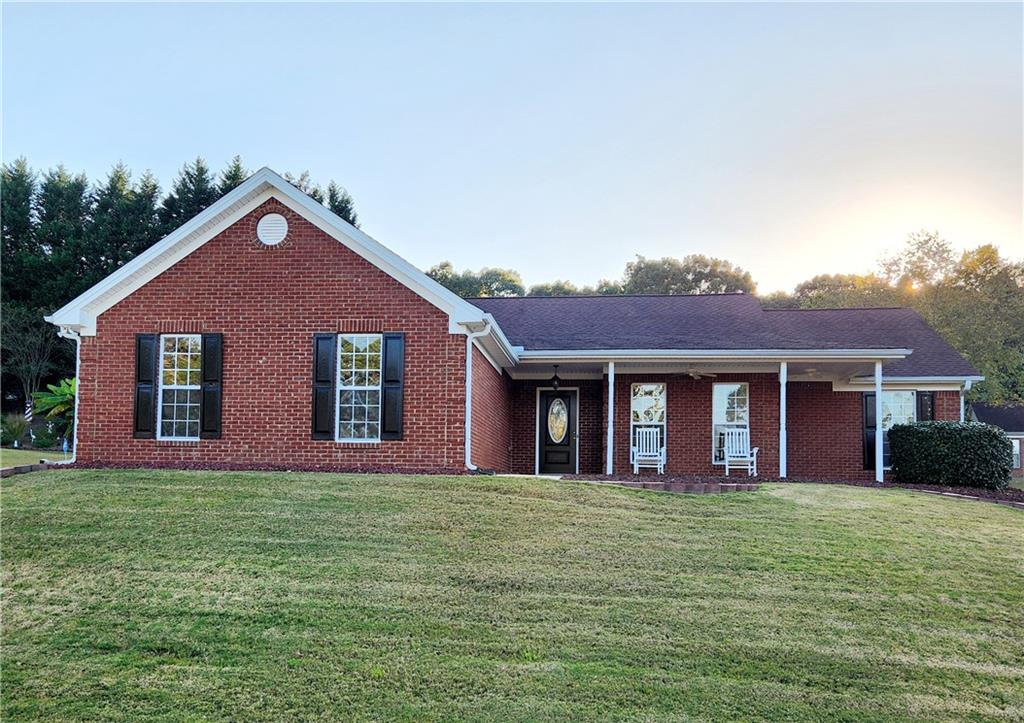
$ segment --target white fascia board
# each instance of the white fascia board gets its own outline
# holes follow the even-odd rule
[[[890,349],[774,349],[740,350],[733,349],[709,350],[666,349],[596,350],[524,350],[518,353],[521,361],[539,361],[634,360],[639,361],[655,359],[688,361],[701,360],[729,360],[740,359],[748,361],[754,360],[777,361],[826,360],[892,360],[904,358],[912,353],[911,349],[894,348]]]
[[[483,312],[462,299],[298,189],[268,168],[262,168],[233,190],[134,259],[44,319],[60,327],[71,328],[88,337],[96,333],[96,317],[129,295],[272,197],[278,200],[356,253],[446,313],[452,333],[467,333],[456,325],[483,320]]]

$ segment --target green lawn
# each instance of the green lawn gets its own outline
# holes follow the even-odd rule
[[[78,470],[22,474],[2,481],[3,720],[50,719],[471,719],[484,720],[671,719],[991,719],[1024,717],[1024,513],[1008,508],[891,490],[809,485],[765,485],[758,493],[711,496],[671,495],[545,479],[367,477],[318,474],[112,471]]]
[[[49,450],[25,449],[16,449],[4,447],[0,449],[0,467],[8,467],[38,463],[41,459],[58,460],[65,459],[65,455],[61,451]]]

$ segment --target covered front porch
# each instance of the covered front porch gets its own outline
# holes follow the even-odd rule
[[[864,391],[874,391],[875,418],[880,419],[885,362],[904,356],[899,350],[876,350],[857,355],[793,354],[776,358],[702,355],[658,358],[573,358],[532,355],[511,372],[511,467],[514,472],[533,474],[632,474],[632,454],[642,429],[655,429],[664,449],[664,474],[673,475],[723,476],[725,472],[724,443],[728,430],[746,430],[750,446],[758,448],[757,464],[759,476],[785,478],[791,475],[882,478],[882,445],[876,445],[874,470],[865,473],[863,437]],[[732,470],[730,476],[746,476],[746,470]]]

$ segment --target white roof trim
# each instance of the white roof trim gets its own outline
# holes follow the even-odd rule
[[[46,318],[56,326],[72,329],[85,336],[95,335],[97,317],[185,257],[272,197],[280,201],[357,254],[406,286],[449,316],[449,328],[452,333],[466,333],[460,325],[483,322],[483,312],[444,287],[411,264],[338,216],[268,168],[262,168],[232,191],[125,265]]]
[[[784,361],[833,359],[838,360],[870,360],[883,359],[888,360],[905,358],[912,353],[911,349],[894,348],[890,349],[757,349],[753,350],[737,349],[704,350],[670,349],[620,349],[598,350],[517,350],[520,361],[575,360],[585,360],[658,359],[662,360],[735,359],[759,359]]]

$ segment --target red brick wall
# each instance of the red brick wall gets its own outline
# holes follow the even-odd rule
[[[745,382],[749,383],[751,445],[759,448],[758,469],[761,476],[778,475],[778,418],[779,388],[777,376],[768,374],[721,374],[713,378],[694,379],[688,375],[616,375],[615,398],[614,470],[617,475],[632,472],[629,460],[630,440],[630,396],[632,383],[667,382],[667,453],[666,474],[722,475],[725,466],[712,463],[712,384],[718,382]],[[734,475],[747,473],[733,471]],[[608,415],[605,406],[604,419]]]
[[[459,469],[463,466],[464,372],[465,336],[448,334],[447,315],[273,199],[98,317],[98,336],[83,339],[81,351],[81,401],[78,458],[85,463],[281,465],[312,466],[382,466]],[[312,334],[327,331],[400,331],[406,334],[404,440],[369,444],[345,444],[310,440]],[[223,332],[224,362],[222,439],[175,443],[132,439],[134,340],[136,332]],[[255,222],[268,210],[284,214],[289,222],[289,237],[277,247],[266,247],[256,241]]]
[[[549,381],[545,380],[513,380],[511,388],[511,471],[522,474],[534,474],[536,469],[537,415],[537,387],[549,387]],[[595,379],[583,380],[565,379],[562,387],[578,387],[579,443],[579,462],[581,474],[600,474],[603,470],[603,414],[602,409],[603,381]]]
[[[863,394],[859,392],[833,392],[831,382],[790,382],[787,386],[787,470],[789,478],[848,479],[874,479],[874,472],[863,470]]]
[[[934,415],[936,420],[960,421],[960,393],[955,391],[939,391],[935,393],[935,404]]]
[[[472,462],[479,467],[502,472],[510,472],[510,435],[512,423],[511,412],[511,379],[505,374],[496,370],[480,350],[474,346],[472,372],[472,432],[471,436]]]

